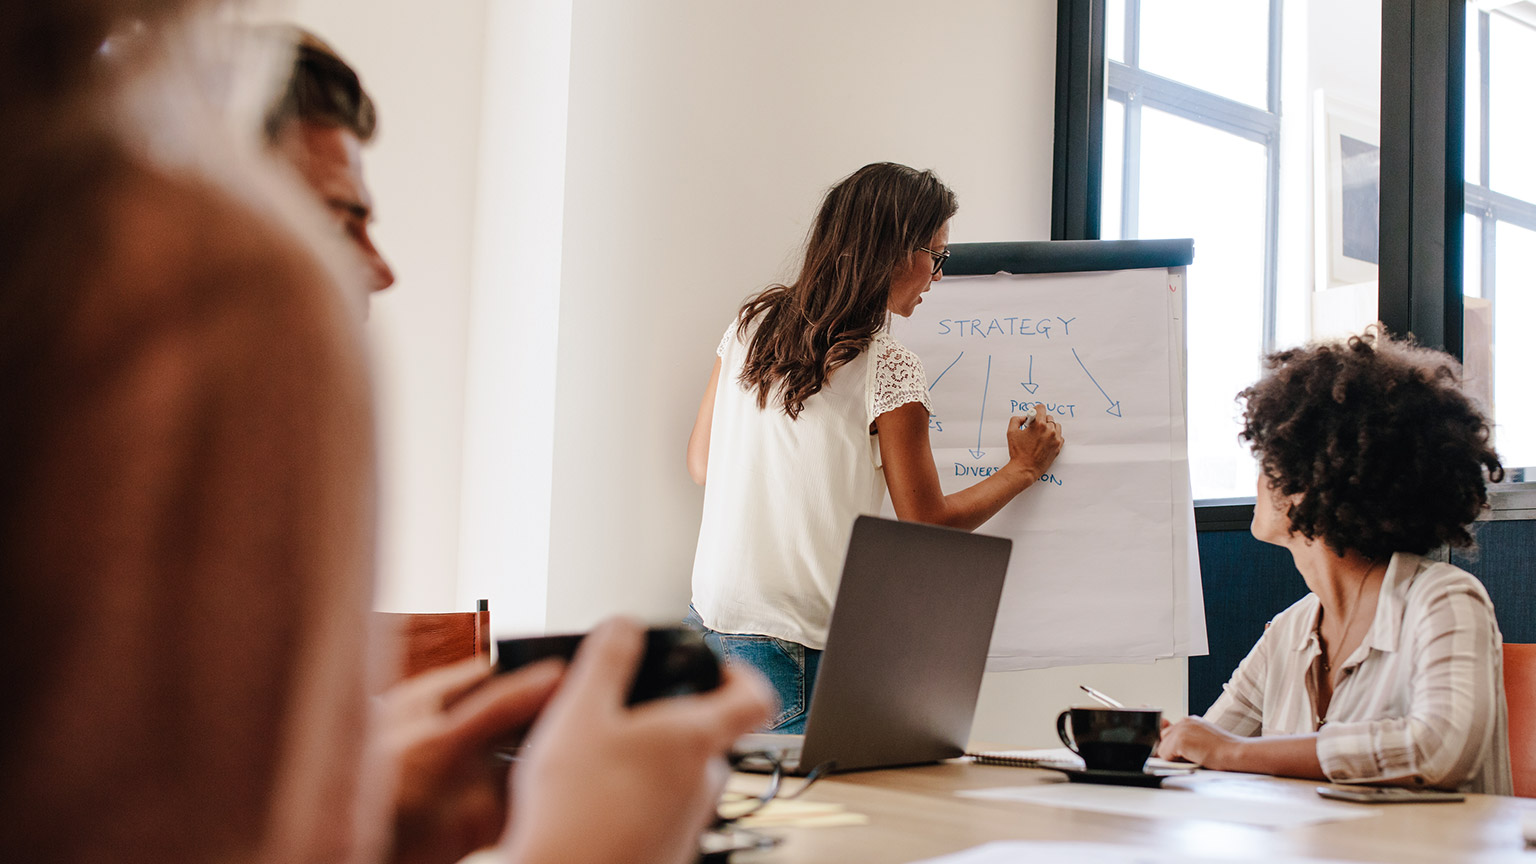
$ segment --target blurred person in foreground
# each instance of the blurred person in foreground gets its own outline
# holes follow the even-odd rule
[[[380,698],[376,741],[387,764],[395,765],[391,851],[396,861],[449,862],[494,843],[506,827],[508,811],[507,763],[498,757],[498,747],[528,725],[528,699],[519,685],[487,678],[491,671],[483,661],[472,659],[427,672],[387,689]],[[375,204],[363,178],[362,151],[378,129],[378,111],[355,70],[330,46],[314,34],[288,24],[258,28],[253,34],[281,56],[292,58],[287,77],[261,124],[267,150],[290,169],[321,206],[335,228],[321,239],[340,237],[357,265],[357,278],[372,294],[390,287],[395,276],[369,235]],[[402,646],[385,643],[377,654],[382,659],[392,658]]]
[[[1388,337],[1378,326],[1360,337],[1277,352],[1266,359],[1267,375],[1239,396],[1246,402],[1242,435],[1260,459],[1252,532],[1257,539],[1289,549],[1310,593],[1274,618],[1205,716],[1167,725],[1157,755],[1184,759],[1215,769],[1360,783],[1431,787],[1510,795],[1512,786],[1500,634],[1491,601],[1479,580],[1455,566],[1426,557],[1443,545],[1468,548],[1474,542],[1469,527],[1487,503],[1486,483],[1504,477],[1487,420],[1460,389],[1460,365],[1451,356]]]
[[[491,671],[485,663],[472,658],[446,669],[434,669],[383,691],[375,718],[379,758],[394,766],[391,849],[396,861],[452,861],[496,841],[507,824],[508,763],[496,757],[498,746],[528,724],[521,689],[501,684],[482,689]],[[253,30],[257,44],[286,59],[288,73],[263,118],[262,131],[267,151],[289,169],[322,208],[337,230],[320,235],[323,241],[340,237],[358,265],[357,277],[372,295],[394,283],[394,274],[370,238],[374,201],[363,179],[362,148],[377,132],[377,110],[358,75],[334,49],[310,32],[291,25],[271,25]],[[394,632],[373,634],[375,675],[391,670],[390,660],[405,650]]]
[[[255,154],[255,139],[222,125],[214,92],[229,72],[206,43],[195,0],[56,0],[0,7],[0,219],[0,467],[7,479],[0,487],[0,683],[8,703],[0,718],[0,861],[328,862],[406,859],[391,841],[387,729],[370,725],[364,673],[375,519],[373,417],[360,331],[358,273],[309,196]],[[642,645],[638,626],[618,620],[598,628],[568,669],[546,664],[484,684],[419,720],[446,745],[478,739],[475,716],[498,728],[530,727],[527,754],[512,777],[514,806],[500,847],[503,861],[690,861],[718,790],[722,751],[766,716],[768,696],[754,679],[729,676],[719,691],[626,709],[623,699]],[[111,32],[132,36],[102,49]]]

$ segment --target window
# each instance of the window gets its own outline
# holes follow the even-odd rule
[[[1465,304],[1464,355],[1469,384],[1491,409],[1495,422],[1497,447],[1514,480],[1527,479],[1521,466],[1536,466],[1536,392],[1529,384],[1529,370],[1536,369],[1536,342],[1525,332],[1536,318],[1536,162],[1536,115],[1528,105],[1527,87],[1536,77],[1536,3],[1518,2],[1487,10],[1467,4],[1464,284]]]
[[[1105,17],[1107,66],[1100,232],[1104,239],[1194,237],[1197,251],[1190,271],[1187,334],[1191,476],[1196,499],[1252,496],[1257,468],[1238,439],[1236,394],[1259,376],[1261,355],[1274,343],[1280,144],[1278,26],[1279,0],[1108,0]]]
[[[1499,451],[1516,482],[1536,463],[1536,391],[1524,385],[1524,371],[1536,367],[1536,342],[1521,332],[1536,316],[1536,115],[1522,102],[1524,84],[1536,78],[1536,0],[1391,0],[1078,0],[1059,0],[1056,176],[1052,236],[1059,239],[1193,236],[1196,256],[1190,269],[1188,335],[1191,472],[1196,500],[1250,497],[1256,466],[1237,440],[1235,393],[1258,375],[1261,355],[1274,348],[1353,333],[1375,320],[1463,356],[1469,386],[1492,411]],[[1443,153],[1428,144],[1448,140]]]
[[[1263,355],[1279,347],[1358,332],[1378,318],[1381,48],[1383,9],[1377,0],[1105,0],[1105,87],[1100,236],[1107,238],[1194,237],[1196,258],[1190,268],[1187,329],[1189,427],[1192,483],[1196,500],[1252,497],[1258,467],[1238,437],[1240,408],[1235,395],[1259,377]]]

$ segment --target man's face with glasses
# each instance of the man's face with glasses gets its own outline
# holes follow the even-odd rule
[[[949,223],[947,220],[928,242],[920,246],[911,253],[907,266],[898,271],[892,282],[888,303],[889,310],[894,314],[909,318],[921,301],[922,294],[931,288],[932,284],[942,278],[943,265],[948,258]]]

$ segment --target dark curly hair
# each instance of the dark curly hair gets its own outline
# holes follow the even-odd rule
[[[1474,545],[1468,527],[1488,502],[1485,478],[1497,482],[1505,476],[1485,417],[1459,387],[1461,365],[1451,356],[1390,337],[1379,325],[1344,342],[1324,343],[1276,352],[1265,359],[1267,374],[1237,397],[1246,403],[1241,438],[1250,444],[1277,495],[1297,497],[1286,507],[1291,531],[1313,540],[1321,538],[1336,554],[1350,549],[1379,560],[1399,551],[1423,555],[1443,543],[1460,548]]]

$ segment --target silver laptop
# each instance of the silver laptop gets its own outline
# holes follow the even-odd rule
[[[861,516],[856,520],[803,735],[752,734],[736,742],[735,752],[769,751],[777,755],[787,773],[804,774],[826,763],[834,763],[830,770],[842,771],[934,762],[962,755],[968,739],[1013,541],[928,525]],[[738,767],[747,770],[768,770],[772,763],[763,758],[746,758]]]

